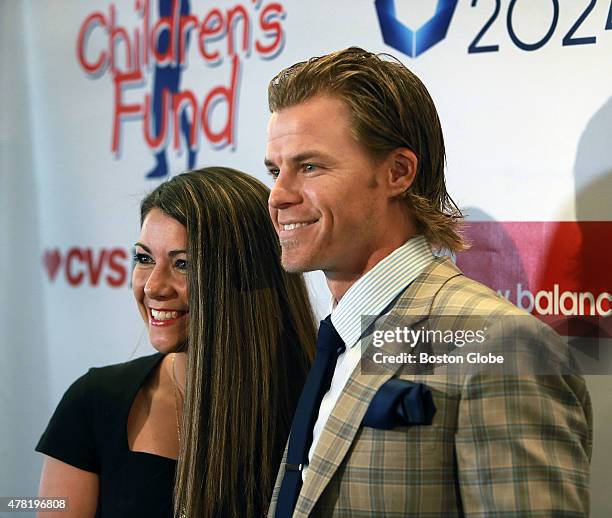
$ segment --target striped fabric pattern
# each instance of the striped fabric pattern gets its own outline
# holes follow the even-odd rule
[[[331,315],[332,322],[348,348],[356,345],[361,334],[361,316],[377,316],[411,283],[415,280],[434,259],[430,246],[424,237],[420,235],[411,239],[377,264],[372,270],[355,282],[342,298]]]

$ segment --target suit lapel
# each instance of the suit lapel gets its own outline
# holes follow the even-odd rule
[[[396,364],[393,368],[381,374],[362,374],[359,363],[351,375],[322,432],[316,447],[302,488],[295,509],[294,517],[308,516],[345,457],[359,429],[370,402],[381,386],[393,376],[400,365]],[[383,318],[385,327],[397,325],[412,326],[428,317],[435,296],[445,282],[461,273],[448,258],[437,258],[423,272],[400,296],[391,311]],[[363,339],[371,341],[371,335]]]

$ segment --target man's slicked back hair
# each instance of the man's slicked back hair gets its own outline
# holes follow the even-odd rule
[[[382,54],[377,55],[356,47],[343,50],[295,64],[280,72],[269,84],[268,97],[270,112],[276,112],[297,105],[319,95],[330,95],[341,99],[348,107],[351,113],[353,135],[375,161],[383,159],[394,149],[405,147],[414,152],[418,160],[417,174],[413,184],[403,195],[419,231],[436,247],[459,251],[465,249],[466,245],[459,231],[462,214],[446,190],[444,171],[445,163],[444,141],[440,122],[433,100],[420,79],[394,57]]]

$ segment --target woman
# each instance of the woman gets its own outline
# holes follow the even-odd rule
[[[48,455],[41,475],[40,496],[69,496],[69,509],[58,517],[172,516],[172,487],[174,482],[174,512],[188,517],[227,516],[260,516],[265,514],[299,394],[308,369],[316,333],[303,278],[282,271],[278,241],[267,212],[268,189],[257,180],[241,172],[224,168],[208,168],[176,176],[153,191],[141,203],[141,234],[136,246],[133,289],[138,307],[158,354],[118,365],[91,370],[68,389],[36,449]]]

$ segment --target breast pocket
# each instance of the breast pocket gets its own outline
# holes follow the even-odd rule
[[[349,508],[357,516],[362,511],[372,516],[387,516],[386,512],[394,510],[407,516],[416,516],[426,511],[437,510],[443,505],[450,509],[455,505],[451,501],[454,496],[454,454],[452,434],[437,426],[413,426],[385,430],[363,427],[359,431],[352,445],[327,492],[335,509]]]
[[[418,470],[422,468],[444,469],[454,462],[454,436],[456,431],[458,404],[459,400],[456,391],[450,390],[448,384],[435,383],[431,376],[425,382],[432,395],[436,410],[431,425],[417,425],[397,427],[390,430],[380,429],[362,426],[355,437],[350,454],[350,465],[367,466],[382,469],[386,466],[403,471]]]
[[[353,444],[353,453],[360,456],[365,455],[373,462],[392,464],[396,462],[402,465],[413,457],[440,448],[443,442],[450,442],[452,447],[452,435],[446,434],[439,426],[433,425],[398,427],[391,430],[384,430],[367,427],[361,428]]]

